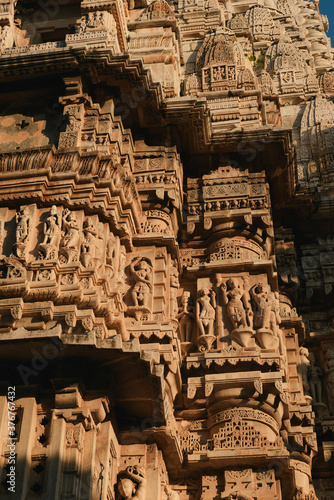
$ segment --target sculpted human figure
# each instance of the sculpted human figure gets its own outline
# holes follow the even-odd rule
[[[151,292],[152,268],[150,264],[144,258],[138,257],[130,265],[130,271],[136,282],[132,290],[131,295],[133,301],[135,306],[141,306],[148,307],[149,301],[149,297]]]
[[[126,476],[119,479],[118,481],[117,488],[121,499],[128,500],[145,500],[146,494],[146,480],[142,472],[135,466],[129,466],[126,470]]]
[[[213,331],[216,312],[216,304],[215,293],[212,289],[211,292],[208,288],[204,288],[199,292],[199,296],[196,302],[196,320],[199,330],[201,336],[207,335],[211,336],[213,335]]]
[[[67,249],[72,248],[76,248],[79,242],[80,236],[79,231],[79,227],[77,222],[75,213],[70,211],[66,209],[63,216],[63,226],[65,229],[65,234],[62,241],[62,246]]]
[[[178,313],[177,318],[179,321],[179,329],[181,338],[181,342],[193,342],[193,331],[194,319],[195,315],[189,303],[190,296],[190,292],[185,291],[181,298],[181,306]]]
[[[251,309],[249,293],[245,291],[242,280],[235,278],[231,278],[226,282],[222,283],[221,287],[223,302],[227,307],[227,312],[233,326],[233,329],[241,328],[253,328],[253,313]],[[228,285],[229,289],[226,289]]]
[[[322,370],[317,366],[315,358],[314,353],[310,352],[309,355],[309,361],[310,363],[308,369],[308,378],[310,390],[310,393],[314,403],[322,403],[322,382],[320,377],[322,376]]]
[[[329,408],[332,414],[334,414],[334,346],[333,346],[325,350],[325,360],[326,358],[325,365],[324,365],[327,376],[327,389]]]
[[[308,374],[310,362],[309,359],[309,352],[307,348],[303,347],[301,347],[299,352],[300,356],[300,362],[299,370],[302,378],[302,382],[304,391],[304,394],[308,394],[310,388],[308,382]]]
[[[177,291],[180,285],[179,284],[179,274],[177,268],[173,265],[170,270],[170,312],[171,318],[176,318],[177,316],[178,311],[177,298]]]
[[[44,245],[48,244],[53,245],[55,241],[55,239],[60,228],[60,224],[59,217],[57,212],[57,208],[54,204],[50,209],[50,213],[49,215],[46,219],[44,223],[44,239],[42,243]]]
[[[258,283],[251,291],[252,298],[253,298],[256,305],[255,323],[258,328],[262,328],[271,329],[275,332],[276,326],[280,324],[281,320],[279,314],[279,304],[277,304],[277,298],[270,288],[270,285],[261,283]]]
[[[92,256],[95,256],[97,249],[98,251],[97,244],[98,232],[93,222],[92,218],[88,217],[85,222],[83,230],[85,237],[84,241],[81,246],[81,249],[83,253],[88,253]]]
[[[25,242],[28,237],[30,230],[31,223],[29,207],[23,207],[25,208],[19,210],[16,214],[16,243],[25,243]]]

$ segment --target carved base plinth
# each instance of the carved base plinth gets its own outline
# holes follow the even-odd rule
[[[60,261],[62,263],[78,262],[78,253],[77,249],[73,248],[62,248],[61,250]]]
[[[278,339],[270,329],[263,328],[256,331],[256,339],[261,347],[261,348],[266,349],[278,349],[279,340]]]
[[[26,244],[22,243],[17,243],[13,245],[13,247],[14,253],[17,258],[20,259],[24,260],[26,256]]]
[[[45,244],[41,243],[38,247],[39,252],[41,261],[42,260],[54,260],[58,258],[58,254],[56,246],[51,244]]]
[[[254,337],[253,339],[254,334],[253,330],[249,328],[239,328],[232,331],[232,338],[235,338],[241,346],[246,347],[253,347],[255,346]]]
[[[150,319],[151,312],[150,309],[145,306],[132,306],[128,307],[126,312],[127,316],[134,317],[137,321],[141,320],[145,321]]]
[[[212,335],[203,335],[199,337],[197,343],[198,343],[198,347],[200,352],[206,352],[211,350],[214,342],[215,342],[216,338],[216,336]]]
[[[85,268],[92,267],[97,270],[101,267],[101,260],[98,258],[94,257],[89,253],[83,253],[81,256],[81,261],[83,265]]]
[[[323,403],[319,402],[321,403],[316,403],[313,405],[317,418],[317,420],[322,420],[325,415],[328,415],[328,410],[327,406]]]
[[[194,348],[194,344],[190,342],[181,342],[181,350],[183,357],[186,357],[190,352],[195,350]]]

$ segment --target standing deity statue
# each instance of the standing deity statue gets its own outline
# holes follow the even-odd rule
[[[310,363],[308,369],[308,378],[310,390],[310,394],[313,400],[313,404],[322,403],[322,382],[321,378],[322,374],[322,370],[317,366],[315,358],[314,353],[310,352],[309,355],[309,361]]]
[[[60,228],[60,220],[59,216],[57,212],[57,208],[54,204],[50,210],[50,214],[45,220],[43,230],[44,234],[44,238],[42,244],[45,245],[54,245],[56,237]]]
[[[178,290],[180,286],[179,281],[179,274],[177,268],[173,265],[170,270],[170,317],[174,320],[177,316],[178,311],[177,296],[177,290]]]
[[[214,324],[216,313],[216,304],[215,293],[212,289],[211,292],[208,288],[204,288],[199,292],[199,296],[196,302],[196,320],[199,330],[201,336],[213,336],[214,332]]]
[[[100,259],[101,253],[99,249],[99,239],[102,239],[96,226],[92,218],[89,217],[85,220],[83,228],[84,236],[84,240],[81,246],[81,261],[85,267],[91,266],[95,266],[101,263]]]
[[[26,252],[27,242],[31,229],[31,218],[30,211],[28,206],[20,209],[16,214],[16,242],[13,247],[15,251],[16,256],[20,258],[25,258]]]
[[[279,303],[277,298],[275,294],[271,290],[269,284],[258,283],[251,291],[252,298],[253,298],[256,305],[256,312],[254,317],[255,321],[255,327],[266,329],[271,329],[274,333],[281,320],[279,314]]]
[[[332,415],[334,415],[334,346],[330,346],[332,347],[327,348],[325,352],[325,358],[326,360],[325,365],[325,369],[327,376],[327,389],[328,401],[329,409]]]
[[[149,300],[152,288],[152,267],[145,258],[137,257],[130,265],[130,271],[135,281],[135,284],[131,292],[131,296],[135,307],[139,306],[147,308],[149,307]]]
[[[223,302],[227,307],[227,312],[233,326],[233,330],[240,328],[253,328],[253,314],[250,303],[250,298],[248,292],[245,291],[242,279],[235,278],[231,278],[226,282],[222,283],[221,288],[222,292]]]
[[[31,224],[29,207],[23,207],[25,208],[19,210],[16,214],[16,244],[24,244],[28,238],[31,227]]]
[[[40,254],[40,258],[45,259],[53,259],[57,257],[56,240],[60,230],[60,217],[57,212],[57,208],[54,204],[51,208],[48,216],[45,220],[43,226],[43,233],[44,237],[42,243],[38,247]]]
[[[301,375],[304,394],[307,395],[309,394],[309,390],[310,388],[308,382],[308,375],[310,362],[309,359],[309,352],[307,348],[303,347],[299,349],[300,360],[299,371]]]
[[[181,342],[185,343],[189,343],[193,342],[193,333],[194,319],[195,315],[192,308],[189,303],[190,301],[190,292],[186,291],[185,290],[181,298],[181,306],[177,315],[177,319],[179,320],[179,326],[180,338]]]
[[[124,477],[120,477],[117,484],[117,488],[121,499],[126,500],[145,500],[146,496],[146,480],[144,476],[142,471],[138,467],[134,466],[129,466],[126,470]]]
[[[68,249],[77,248],[80,239],[79,228],[75,213],[70,211],[71,210],[66,209],[63,216],[63,226],[65,230],[65,233],[63,238],[62,243],[63,248]]]
[[[254,287],[250,291],[255,307],[254,319],[255,326],[258,330],[259,337],[261,337],[260,343],[262,343],[262,348],[270,348],[274,346],[274,341],[268,341],[269,334],[273,333],[273,339],[278,339],[279,350],[282,355],[286,356],[286,349],[284,343],[283,334],[279,327],[281,322],[279,300],[279,296],[278,292],[272,292],[269,284],[259,283]]]

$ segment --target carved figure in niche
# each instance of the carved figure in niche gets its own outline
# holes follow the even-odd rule
[[[27,206],[19,210],[16,214],[16,242],[14,247],[17,257],[24,258],[25,256],[27,240],[31,229],[31,220],[29,207]]]
[[[129,466],[126,470],[124,477],[120,477],[118,481],[117,487],[120,497],[125,500],[145,500],[146,496],[146,480],[141,469],[135,466]]]
[[[60,227],[60,223],[59,218],[57,211],[57,206],[53,205],[50,210],[50,215],[46,219],[44,223],[44,239],[42,243],[42,244],[46,245],[47,244],[54,244],[54,242]]]
[[[125,275],[126,259],[126,250],[123,244],[120,248],[119,257],[119,258],[118,279],[124,282],[126,277]]]
[[[329,409],[334,416],[334,347],[330,347],[326,349],[325,356],[326,361],[325,364],[325,370],[327,374],[327,389]]]
[[[130,265],[130,271],[136,283],[133,288],[131,294],[132,299],[135,306],[142,306],[148,308],[149,303],[149,299],[151,292],[152,287],[151,283],[152,277],[152,267],[145,258],[137,257]]]
[[[177,268],[173,265],[170,270],[170,315],[172,319],[176,318],[177,316],[178,311],[177,298],[177,291],[180,285],[179,284],[179,274]]]
[[[96,265],[100,260],[100,256],[101,254],[98,248],[99,233],[91,217],[88,217],[84,223],[83,231],[85,236],[84,240],[81,246],[81,261],[85,267]]]
[[[315,358],[314,353],[310,352],[309,355],[309,361],[310,363],[308,369],[308,373],[309,377],[308,378],[311,396],[314,404],[322,402],[322,382],[320,377],[323,375],[321,369],[317,366]]]
[[[19,210],[16,215],[16,243],[25,243],[30,231],[31,222],[30,219],[30,214],[29,207],[23,207],[25,208]]]
[[[301,347],[299,352],[300,356],[300,364],[299,369],[302,379],[304,394],[307,395],[309,394],[309,390],[310,388],[308,382],[308,374],[310,362],[309,359],[309,352],[307,348],[303,347]]]
[[[245,291],[242,279],[235,278],[231,278],[226,282],[222,283],[221,288],[222,292],[223,302],[227,307],[227,312],[233,326],[233,329],[244,328],[253,328],[253,314],[250,303],[250,298],[248,292]],[[229,289],[226,289],[228,285]]]
[[[107,279],[110,279],[114,277],[115,273],[114,267],[115,263],[116,251],[116,245],[115,236],[111,233],[110,232],[109,238],[107,242],[106,249],[106,267],[105,265]]]
[[[57,252],[55,244],[57,236],[60,230],[60,217],[57,212],[57,208],[54,204],[50,210],[49,215],[44,222],[43,229],[44,237],[43,241],[39,246],[40,256],[45,259],[53,259],[57,257]]]
[[[255,287],[252,288],[250,292],[255,304],[255,314],[254,312],[255,325],[258,329],[258,340],[263,348],[274,348],[274,342],[272,338],[270,341],[270,335],[266,335],[266,331],[269,334],[273,334],[278,339],[280,354],[285,355],[285,349],[282,331],[278,328],[281,321],[279,310],[279,296],[278,292],[272,292],[269,284],[258,283]]]
[[[190,303],[190,292],[186,291],[185,290],[181,298],[181,306],[178,313],[177,318],[179,321],[179,325],[180,339],[182,343],[189,343],[193,342],[193,328],[195,315],[192,307]]]
[[[79,242],[80,236],[79,232],[79,228],[76,217],[75,213],[70,211],[71,210],[66,209],[63,216],[63,226],[65,229],[65,233],[62,242],[62,246],[67,249],[76,248]]]
[[[270,329],[274,330],[277,325],[281,322],[279,315],[279,308],[276,303],[276,298],[273,292],[271,292],[270,286],[267,284],[259,283],[256,287],[251,290],[251,294],[254,301],[256,305],[256,310],[254,318],[255,320],[255,325],[259,328]]]
[[[199,330],[201,336],[213,336],[214,323],[215,319],[216,311],[216,302],[215,293],[212,289],[211,292],[208,288],[204,288],[199,292],[199,296],[196,302],[196,320]]]

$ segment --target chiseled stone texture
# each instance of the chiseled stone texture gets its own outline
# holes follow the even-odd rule
[[[5,0],[0,4],[0,461],[0,498],[27,500],[334,500],[334,52],[327,36],[328,22],[316,0],[81,0],[48,2]],[[15,470],[11,469],[10,438],[15,440]],[[15,493],[9,483],[14,473]]]

